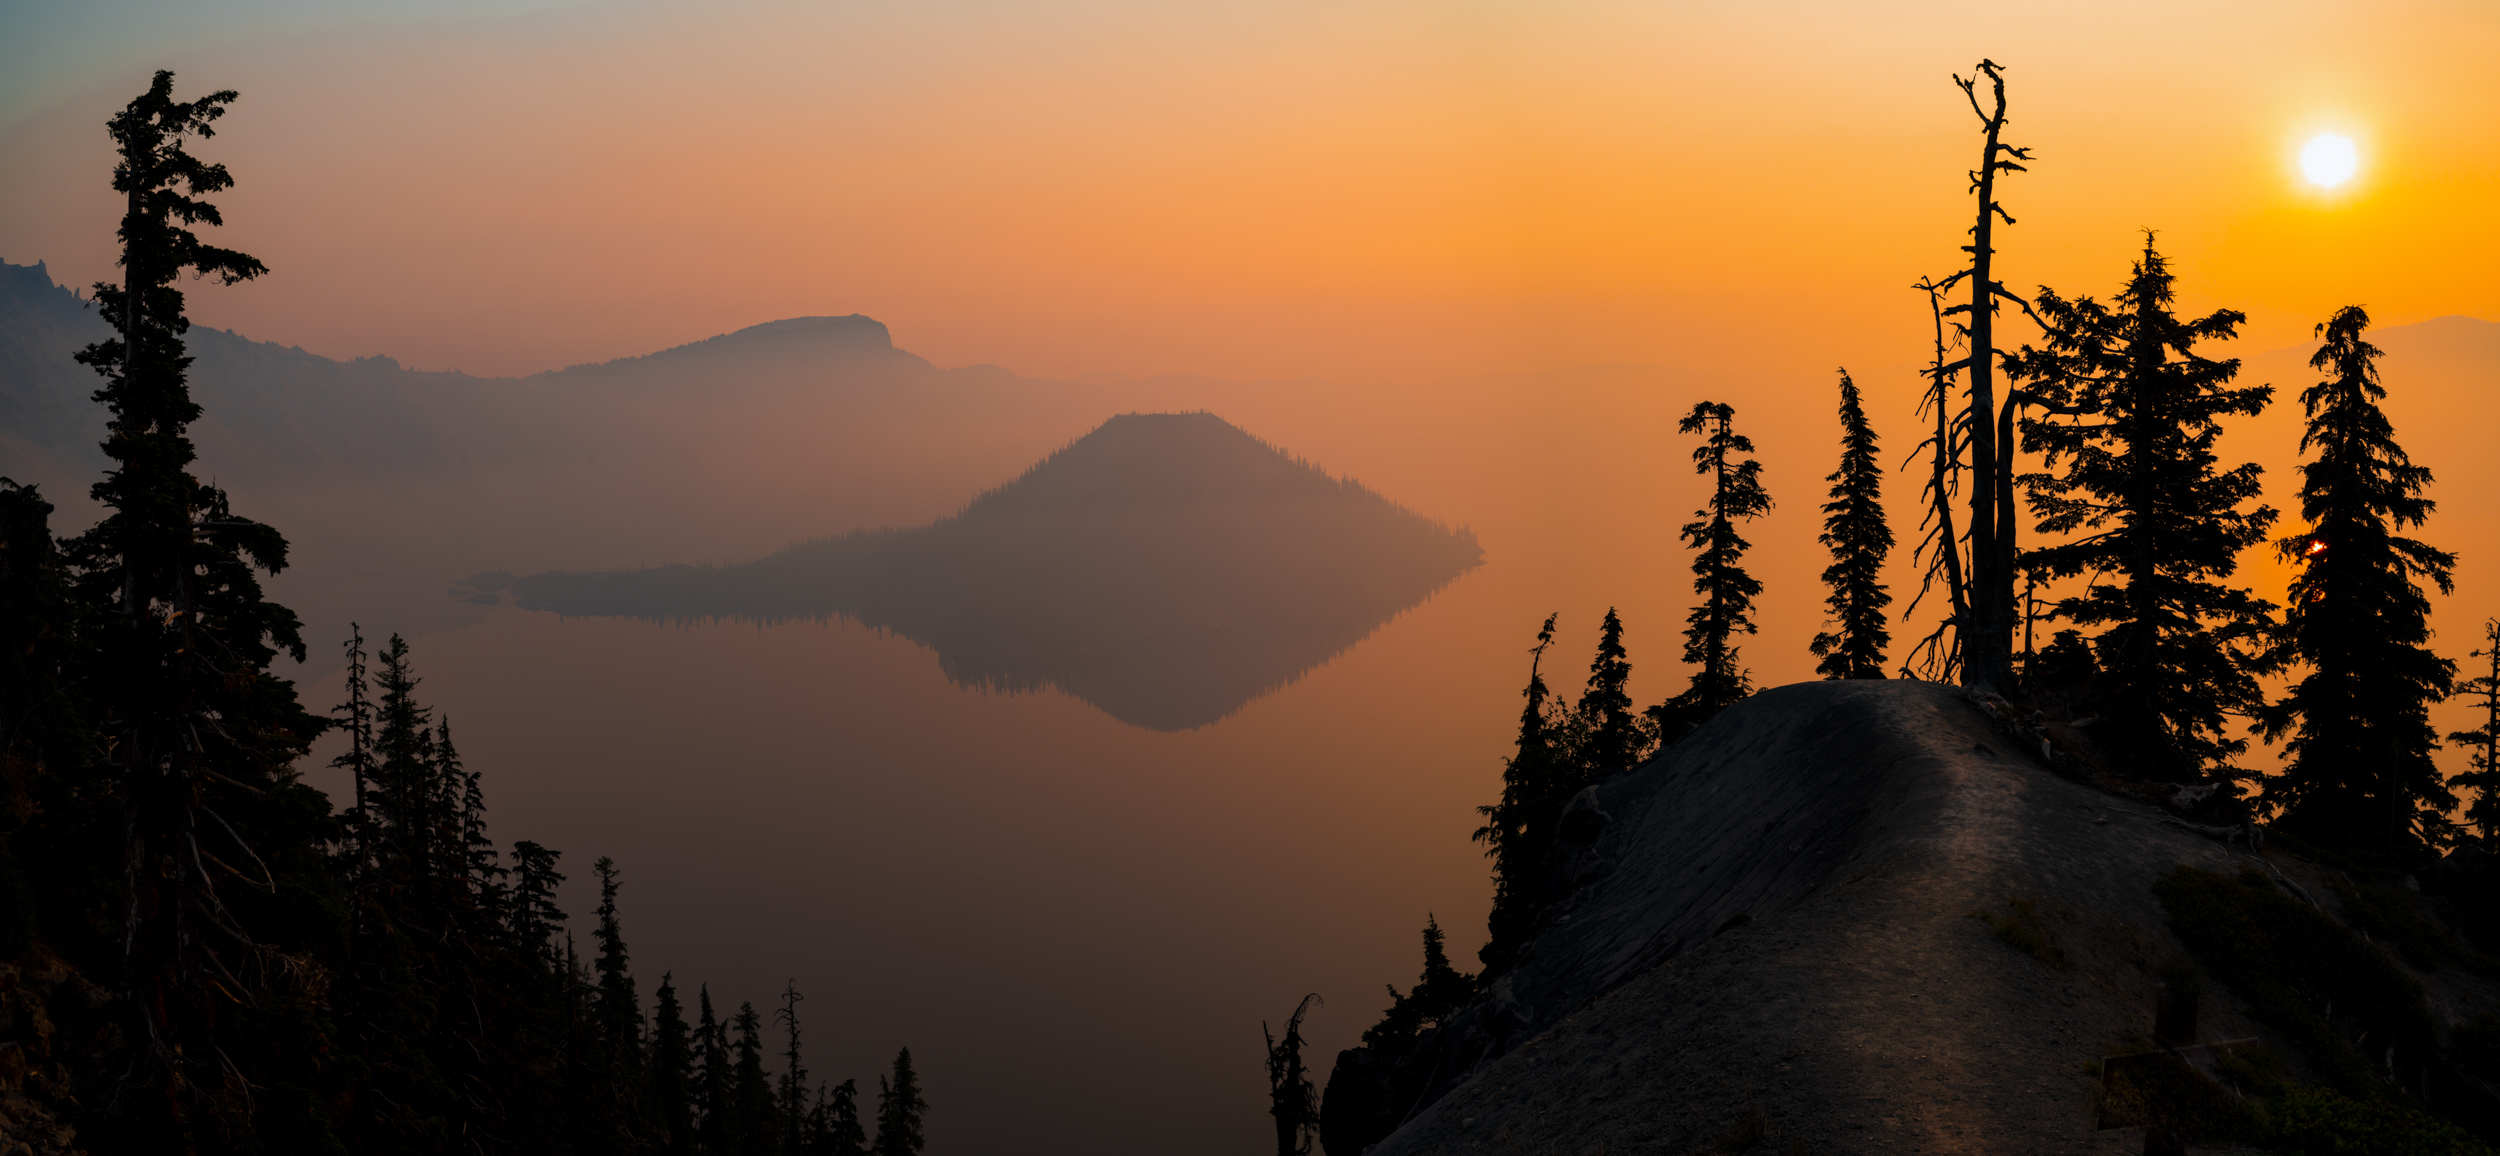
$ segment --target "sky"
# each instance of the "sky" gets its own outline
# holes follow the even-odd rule
[[[665,4],[48,4],[10,2],[0,69],[0,258],[47,261],[71,284],[108,277],[112,212],[102,120],[158,67],[244,95],[212,150],[238,173],[226,236],[280,275],[199,304],[198,318],[342,358],[384,352],[419,367],[510,375],[648,351],[782,315],[868,313],[940,365],[990,363],[1045,376],[1170,374],[1413,382],[1462,373],[1695,360],[1784,371],[1910,366],[1924,354],[1916,278],[1953,267],[1977,136],[1951,75],[1987,55],[2010,69],[2013,140],[2039,159],[2002,197],[2021,224],[1999,235],[2011,284],[2107,293],[2145,227],[2180,264],[2185,301],[2246,309],[2253,349],[2290,344],[2337,305],[2362,300],[2387,324],[2500,310],[2489,207],[2500,199],[2500,11],[2479,2],[1957,6],[1953,4],[876,2]],[[2320,130],[2359,142],[2360,177],[2330,194],[2299,180],[2297,149]]]
[[[1263,1104],[1246,1026],[1317,987],[1335,1000],[1312,1032],[1321,1055],[1354,1042],[1384,981],[1410,982],[1421,913],[1436,911],[1462,961],[1481,940],[1485,865],[1463,834],[1494,785],[1536,621],[1561,609],[1572,676],[1605,605],[1625,608],[1642,702],[1675,690],[1671,631],[1688,599],[1672,529],[1699,499],[1672,420],[1701,395],[1735,403],[1779,499],[1753,557],[1771,590],[1753,660],[1764,684],[1809,676],[1834,369],[1850,368],[1898,457],[1930,326],[1915,280],[1957,268],[1979,135],[1953,78],[1985,55],[2008,68],[2013,141],[2036,159],[2003,183],[2000,273],[2015,289],[2110,294],[2151,228],[2179,274],[2182,313],[2241,308],[2252,378],[2296,391],[2310,327],[2355,302],[2387,329],[2458,315],[2500,321],[2500,6],[2471,2],[1964,4],[1027,0],[660,3],[0,2],[0,255],[74,285],[115,278],[106,118],[164,66],[183,97],[230,86],[243,94],[203,153],[236,173],[217,240],[268,262],[265,280],[191,295],[194,321],[330,356],[508,376],[646,353],[782,317],[866,313],[930,361],[1081,381],[1141,405],[1210,406],[1256,435],[1483,536],[1487,566],[1298,684],[1203,732],[1138,732],[1061,696],[983,696],[947,685],[926,650],[851,625],[677,630],[502,610],[417,641],[421,673],[494,783],[498,831],[626,863],[639,961],[760,1000],[786,976],[859,994],[844,1072],[911,1041],[961,1150],[1156,1151],[1171,1135],[1250,1152]],[[701,448],[722,466],[702,494],[776,491],[770,505],[628,536],[658,505],[599,510],[565,540],[582,556],[479,561],[512,569],[754,557],[804,535],[933,518],[1099,421],[1074,411],[974,449],[951,444],[886,496],[862,470],[911,458],[904,450],[799,471],[840,495],[750,483],[738,472],[812,436]],[[2495,484],[2486,361],[2412,354],[2430,386],[2395,390],[2388,412],[2450,489],[2433,539],[2463,554],[2451,654],[2500,594],[2479,564],[2500,525],[2464,498]],[[1067,1063],[1154,1133],[1010,1143],[1072,1097],[1022,1074]],[[2264,458],[2279,496],[2297,428],[2281,403],[2225,451]],[[2356,142],[2358,176],[2333,191],[2303,181],[2300,148],[2328,131]],[[283,529],[359,495],[254,496]],[[307,675],[307,701],[335,701],[335,677]],[[1896,521],[1916,485],[1894,478]]]

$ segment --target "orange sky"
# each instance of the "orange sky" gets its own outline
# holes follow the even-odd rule
[[[510,374],[648,351],[779,316],[865,312],[940,365],[991,362],[1036,375],[1195,373],[1389,380],[1618,362],[1890,371],[1918,360],[1924,316],[1908,281],[1953,265],[1975,135],[1947,75],[1984,53],[2012,66],[2015,140],[2038,149],[2037,169],[2008,185],[2010,281],[2106,292],[2145,225],[2180,262],[2188,306],[2248,309],[2252,350],[2291,343],[2336,305],[2363,300],[2386,325],[2453,313],[2500,316],[2500,116],[2500,10],[2480,3],[2006,5],[1974,19],[1967,4],[1094,3],[555,5],[514,17],[310,13],[276,1],[243,5],[229,24],[140,19],[164,5],[100,5],[92,18],[12,16],[35,33],[7,53],[32,69],[0,90],[0,258],[47,261],[69,283],[109,276],[112,201],[101,120],[160,64],[180,71],[184,92],[231,85],[245,96],[210,152],[238,173],[224,239],[269,261],[267,283],[201,297],[198,318],[339,357],[385,352],[422,367]],[[2327,127],[2362,141],[2363,177],[2335,197],[2305,192],[2291,164],[2301,139]]]

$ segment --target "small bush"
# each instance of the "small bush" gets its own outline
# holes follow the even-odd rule
[[[2051,966],[2062,969],[2067,965],[2062,950],[2057,947],[2033,900],[2022,896],[2008,897],[2007,906],[2013,910],[2009,916],[1983,910],[1974,910],[1968,915],[1987,924],[1993,937],[2018,948]]]
[[[2271,1143],[2288,1156],[2492,1156],[2493,1149],[2458,1128],[2411,1107],[2393,1103],[2356,1101],[2323,1088],[2293,1088],[2269,1104],[2272,1127]]]

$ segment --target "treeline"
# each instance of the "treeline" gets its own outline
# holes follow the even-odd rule
[[[1980,126],[1983,153],[1969,175],[1976,213],[1960,271],[1914,284],[1930,301],[1933,352],[1918,413],[1924,438],[1907,461],[1924,475],[1916,558],[1923,580],[1903,619],[1929,604],[1934,624],[1894,668],[1883,570],[1896,539],[1882,506],[1878,437],[1846,369],[1837,383],[1841,455],[1824,505],[1826,627],[1809,646],[1825,679],[1909,677],[1955,681],[2017,716],[2052,718],[2088,732],[2093,761],[2120,778],[2209,786],[2206,818],[2385,870],[2416,871],[2454,848],[2500,853],[2500,620],[2481,625],[2488,672],[2459,682],[2455,662],[2432,651],[2427,586],[2452,591],[2454,555],[2411,536],[2432,515],[2431,471],[2408,457],[2380,405],[2386,395],[2362,306],[2341,308],[2316,326],[2315,383],[2304,390],[2297,529],[2281,534],[2256,462],[2224,463],[2218,445],[2226,422],[2258,415],[2275,400],[2272,385],[2236,385],[2240,362],[2200,354],[2200,344],[2235,337],[2244,313],[2175,314],[2176,278],[2150,233],[2110,298],[2012,291],[1996,271],[1995,230],[2014,223],[1998,196],[2000,178],[2025,171],[2032,152],[2002,140],[2008,109],[2003,68],[1985,60],[1958,84]],[[1542,666],[1558,619],[1549,615],[1536,636],[1515,745],[1476,839],[1492,860],[1494,890],[1481,976],[1454,970],[1428,917],[1421,977],[1341,1061],[1328,1104],[1332,1146],[1359,1150],[1393,1129],[1426,1091],[1430,1031],[1515,962],[1562,887],[1551,866],[1575,796],[1657,754],[1753,690],[1739,651],[1763,585],[1744,570],[1741,525],[1772,507],[1732,406],[1703,400],[1679,422],[1710,497],[1682,529],[1698,598],[1685,620],[1686,688],[1636,712],[1621,618],[1609,608],[1584,688],[1569,702],[1547,683]],[[2444,775],[2428,710],[2454,693],[2477,699],[2483,725],[2445,736],[2469,750],[2469,770]],[[2296,571],[2280,606],[2235,579],[2241,554],[2267,544]],[[1270,1049],[1281,1152],[1308,1151],[1319,1113],[1287,1113],[1305,1098],[1274,1081],[1287,1069]],[[2283,746],[2282,770],[2269,775],[2241,764],[2253,737]],[[2030,321],[2038,336],[2010,349],[1998,340],[2000,312]],[[2037,546],[2018,540],[2026,512]]]
[[[97,285],[96,301],[118,336],[78,354],[103,377],[112,470],[92,490],[106,515],[85,533],[56,541],[41,494],[0,478],[0,1129],[13,1151],[118,1153],[701,1153],[722,1156],[904,1156],[922,1151],[925,1104],[908,1049],[897,1055],[869,1109],[855,1080],[810,1082],[795,981],[782,993],[770,1032],[751,1002],[724,1017],[699,985],[692,1012],[669,974],[644,1008],[619,913],[622,873],[607,857],[594,863],[601,894],[587,952],[566,929],[558,851],[524,840],[504,852],[489,839],[482,777],[464,765],[448,722],[423,705],[404,640],[369,656],[360,633],[347,643],[347,698],[328,719],[307,711],[271,663],[306,653],[294,614],[265,598],[258,580],[286,565],[287,541],[194,476],[181,274],[238,282],[267,272],[255,258],[203,243],[190,227],[222,223],[208,196],[233,184],[225,169],[189,155],[187,139],[209,137],[234,92],[175,102],[168,72],[109,123],[120,157],[124,285]],[[315,737],[341,729],[353,799],[340,811],[297,770]]]

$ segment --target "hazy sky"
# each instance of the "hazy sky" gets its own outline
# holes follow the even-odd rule
[[[2146,226],[2178,260],[2188,304],[2247,308],[2254,349],[2291,343],[2336,305],[2363,300],[2384,323],[2500,311],[2500,116],[2500,9],[2486,3],[2063,4],[1154,2],[337,4],[267,0],[240,4],[7,2],[0,20],[0,258],[49,261],[72,284],[108,276],[113,212],[102,120],[160,65],[178,70],[183,93],[233,86],[245,95],[209,152],[237,171],[225,238],[277,270],[265,284],[202,297],[199,318],[341,357],[385,352],[422,367],[511,374],[647,351],[779,316],[866,312],[940,365],[989,362],[1044,375],[1189,373],[1389,380],[1600,363],[1694,361],[1785,371],[1906,366],[1921,358],[1922,304],[1907,283],[1953,265],[1977,137],[1948,75],[1985,54],[2011,67],[2015,140],[2040,158],[2004,195],[2022,225],[2001,236],[2011,283],[2106,293]],[[2330,129],[2360,142],[2361,177],[2334,195],[2305,187],[2293,163],[2302,140]]]
[[[2500,321],[2500,4],[2474,2],[1946,4],[1285,0],[340,3],[336,1],[0,3],[0,260],[48,262],[61,283],[116,279],[105,119],[165,66],[185,98],[228,86],[244,94],[203,154],[236,172],[219,241],[265,259],[272,277],[192,296],[195,321],[341,358],[387,353],[414,367],[509,375],[645,353],[782,317],[866,313],[941,367],[993,363],[1032,377],[1324,378],[1388,388],[1094,382],[1122,408],[1214,408],[1252,433],[1483,535],[1487,565],[1303,681],[1201,732],[1146,733],[1061,696],[986,696],[947,685],[927,651],[855,626],[672,629],[502,611],[418,640],[419,669],[493,787],[497,832],[627,864],[637,965],[759,1000],[794,972],[809,990],[851,992],[819,1070],[864,1074],[900,1040],[921,1055],[954,1150],[1255,1151],[1264,1103],[1248,1027],[1317,987],[1334,1000],[1312,1033],[1322,1063],[1376,1015],[1380,982],[1412,983],[1422,913],[1436,912],[1463,960],[1481,940],[1486,867],[1465,834],[1494,790],[1536,622],[1565,612],[1559,683],[1575,687],[1606,605],[1630,621],[1641,702],[1681,685],[1672,642],[1690,595],[1673,529],[1700,499],[1672,421],[1702,396],[1736,403],[1781,505],[1752,534],[1766,611],[1747,657],[1763,685],[1809,676],[1835,365],[1855,370],[1893,461],[1917,442],[1910,410],[1929,320],[1913,280],[1957,267],[1979,137],[1951,76],[1985,55],[2010,67],[2014,141],[2038,159],[2005,183],[2001,275],[2020,291],[2112,292],[2150,226],[2180,273],[2181,310],[2246,309],[2250,376],[2284,392],[2225,452],[2266,460],[2271,501],[2288,506],[2301,342],[2336,306],[2364,302],[2384,328],[2460,313]],[[449,571],[752,558],[804,535],[931,519],[1105,418],[1037,385],[1062,411],[1008,431],[986,410],[908,439],[802,412],[670,427],[700,477],[652,477],[653,500],[582,501],[559,539],[582,557],[499,556]],[[2439,646],[2458,658],[2500,595],[2500,515],[2471,500],[2500,486],[2488,349],[2484,329],[2451,322],[2398,340],[2388,409],[2444,501],[2428,537],[2464,556]],[[347,490],[240,496],[297,537],[303,572],[388,565],[298,527],[397,515]],[[2330,193],[2300,179],[2299,148],[2322,131],[2357,142],[2359,177]],[[1094,1113],[1097,1098],[1139,1125],[1132,1135],[1025,1137],[1036,1121]],[[510,522],[511,494],[447,489],[407,501]],[[1917,479],[1896,474],[1890,497],[1907,553]],[[470,545],[482,531],[444,515],[422,529]],[[1079,1071],[1084,1094],[1030,1076]],[[2248,577],[2275,597],[2279,566]]]

